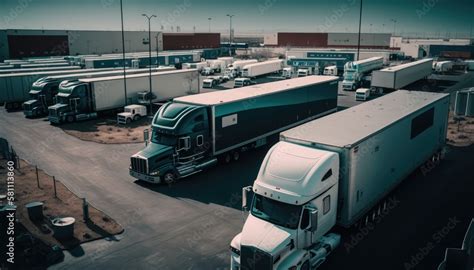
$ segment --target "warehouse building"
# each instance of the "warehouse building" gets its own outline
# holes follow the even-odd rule
[[[101,31],[79,30],[37,30],[10,29],[6,30],[0,30],[0,61],[7,59],[16,59],[30,57],[41,57],[48,56],[71,55],[109,54],[122,52],[122,38],[121,31]],[[151,33],[151,46],[153,51],[173,50],[208,49],[218,50],[220,46],[220,33],[164,33],[153,31]],[[125,43],[125,52],[141,52],[148,51],[148,31],[124,31]]]
[[[474,58],[474,41],[471,39],[417,39],[413,38],[391,37],[391,48],[400,50],[407,56],[417,59],[428,57],[455,58],[466,59],[470,59]]]
[[[355,48],[358,44],[358,33],[315,33],[305,32],[307,33],[299,32],[279,32],[277,33],[268,34],[264,36],[264,46],[280,47],[327,48]],[[390,46],[390,42],[391,34],[383,33],[361,33],[361,48],[372,49],[388,49]]]

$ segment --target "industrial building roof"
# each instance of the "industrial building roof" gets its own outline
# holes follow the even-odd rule
[[[174,101],[199,105],[215,105],[253,98],[276,92],[288,90],[294,88],[306,86],[308,85],[329,82],[333,81],[337,83],[338,77],[332,76],[306,76],[308,77],[303,77],[255,85],[238,88],[234,89],[217,91],[175,98]]]
[[[347,109],[312,121],[281,133],[281,136],[291,140],[321,144],[340,147],[356,144],[373,134],[378,132],[388,126],[438,100],[448,97],[448,94],[415,91],[399,90],[384,96]]]
[[[431,58],[426,58],[428,59],[423,59],[416,61],[403,64],[391,67],[388,67],[380,70],[380,71],[389,72],[393,72],[397,71],[413,66],[423,63],[431,61],[433,61],[433,59]]]

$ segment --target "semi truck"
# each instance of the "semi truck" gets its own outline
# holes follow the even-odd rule
[[[453,61],[441,61],[434,63],[434,71],[438,73],[445,73],[450,71],[453,69],[453,65],[454,65]]]
[[[283,60],[277,59],[279,60],[270,60],[252,64],[246,64],[242,70],[242,76],[245,77],[252,78],[273,73],[276,73],[281,71],[283,67]]]
[[[310,122],[281,133],[279,142],[270,149],[263,161],[253,186],[242,188],[242,207],[250,210],[242,230],[231,242],[231,269],[263,270],[278,269],[314,269],[320,266],[331,252],[342,242],[341,235],[332,230],[337,226],[348,228],[366,217],[377,215],[384,205],[384,198],[407,176],[428,160],[438,161],[442,157],[441,152],[445,144],[449,107],[449,95],[445,94],[400,90],[340,112]],[[253,191],[252,203],[248,202]]]
[[[244,87],[235,89],[211,92],[196,95],[177,98],[161,107],[153,119],[151,143],[144,149],[131,156],[130,175],[138,179],[152,183],[172,183],[178,179],[197,173],[217,163],[218,159],[226,163],[232,160],[238,160],[242,152],[265,145],[272,135],[276,135],[281,131],[333,112],[337,110],[337,77],[322,77],[313,76]]]
[[[71,122],[96,118],[100,112],[123,108],[126,103],[125,97],[123,76],[113,76],[109,77],[89,78],[70,81],[63,81],[59,86],[56,104],[48,108],[49,116],[48,114],[49,121],[53,124],[60,124],[66,122]],[[151,74],[152,86],[152,98],[149,94],[149,74],[147,73],[130,75],[126,77],[127,87],[127,104],[137,103],[148,104],[150,98],[153,102],[166,101],[176,97],[197,93],[199,90],[199,75],[196,69],[189,69],[187,70],[178,70],[159,72],[155,72]]]
[[[259,62],[255,59],[251,59],[247,60],[238,60],[234,62],[225,69],[224,75],[226,75],[232,78],[234,78],[242,75],[241,74],[241,73],[244,66],[251,64],[257,63]]]
[[[107,68],[96,69],[95,72],[85,73],[76,73],[64,75],[50,76],[41,78],[34,82],[29,93],[31,99],[23,103],[23,111],[26,117],[35,117],[44,115],[48,113],[48,107],[53,105],[53,99],[57,92],[61,82],[67,80],[75,80],[85,78],[91,78],[116,76],[123,74],[123,69]],[[149,72],[149,69],[130,69],[126,70],[126,75]],[[161,68],[159,69],[155,68],[151,71],[163,71],[172,70],[175,68]]]
[[[342,85],[343,90],[349,91],[353,91],[357,89],[361,84],[364,77],[368,75],[373,71],[382,68],[383,64],[383,57],[372,57],[370,58],[356,61],[348,62],[344,65],[344,71]]]
[[[433,59],[429,58],[399,65],[378,70],[372,72],[371,89],[376,92],[389,92],[394,90],[401,89],[406,86],[424,78],[427,78],[432,72],[432,65]]]
[[[40,78],[48,76],[62,75],[76,73],[89,73],[95,71],[94,69],[69,69],[65,70],[46,71],[36,72],[27,72],[7,74],[0,74],[0,104],[5,103],[5,108],[8,110],[21,108],[22,103],[30,99],[29,92],[31,89],[32,83]]]

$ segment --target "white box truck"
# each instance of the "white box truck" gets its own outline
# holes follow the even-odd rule
[[[444,94],[401,90],[337,113],[312,121],[281,133],[279,142],[268,151],[253,186],[244,188],[242,206],[246,209],[250,191],[254,193],[249,214],[241,232],[231,241],[231,269],[263,270],[278,269],[316,269],[341,242],[341,236],[333,231],[335,226],[349,227],[368,214],[372,209],[374,214],[386,195],[411,173],[428,160],[441,158],[441,150],[445,146],[449,106],[449,94]]]
[[[424,59],[391,67],[386,68],[379,70],[375,70],[372,72],[371,89],[377,92],[390,91],[400,89],[406,86],[424,78],[428,77],[432,72],[432,65],[433,59]]]
[[[97,117],[98,112],[122,108],[125,104],[125,96],[123,76],[113,76],[97,78],[81,79],[74,81],[66,81],[60,84],[57,97],[57,103],[48,108],[49,114],[49,121],[53,124],[59,124],[65,122],[73,122],[79,120],[84,120]],[[165,101],[169,100],[173,98],[193,94],[199,92],[199,75],[196,69],[189,69],[187,70],[178,70],[152,73],[152,102]],[[126,77],[127,87],[127,103],[143,103],[147,104],[150,98],[149,93],[149,74],[134,74]]]
[[[242,76],[245,77],[252,78],[256,77],[273,73],[277,73],[281,71],[283,67],[283,60],[270,60],[266,61],[252,64],[249,64],[244,67],[242,71]]]

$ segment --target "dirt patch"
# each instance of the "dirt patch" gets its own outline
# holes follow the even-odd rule
[[[128,125],[120,125],[116,123],[116,119],[97,119],[88,121],[65,124],[60,126],[66,133],[82,140],[106,144],[144,143],[143,131],[151,126],[151,121],[148,117],[144,117]]]
[[[89,205],[89,214],[90,218],[87,222],[83,220],[83,200],[78,197],[63,185],[60,181],[56,180],[56,190],[57,197],[55,197],[53,178],[42,171],[38,169],[39,183],[39,189],[37,185],[36,171],[35,167],[22,160],[20,163],[20,169],[15,171],[15,180],[14,184],[15,196],[15,203],[17,207],[17,212],[16,217],[27,230],[33,235],[39,239],[50,245],[57,245],[64,249],[70,249],[82,243],[106,237],[109,237],[123,232],[123,228],[111,218],[91,205]],[[58,217],[71,217],[75,218],[74,232],[74,237],[67,240],[58,240],[54,235],[51,223],[51,220]],[[43,210],[44,218],[38,221],[31,221],[25,206],[31,202],[42,202],[44,205]],[[0,175],[7,175],[6,159],[0,159]],[[5,194],[7,189],[6,182],[2,181],[0,184],[0,194]]]
[[[469,146],[474,143],[474,117],[454,117],[453,113],[451,112],[449,117],[447,137],[447,143],[456,146],[466,147],[464,146]]]

